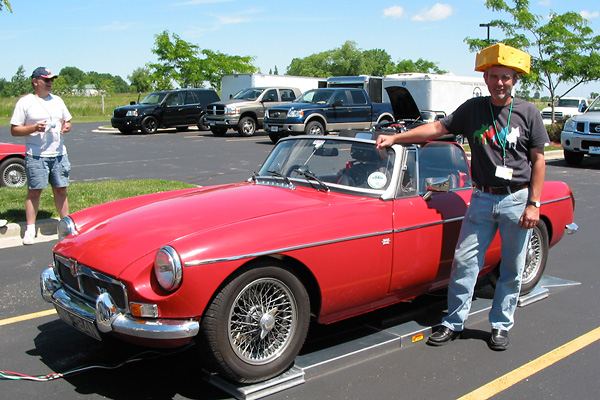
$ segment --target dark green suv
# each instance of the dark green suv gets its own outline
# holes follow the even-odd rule
[[[194,89],[185,89],[158,91],[148,94],[142,101],[137,104],[116,108],[111,119],[111,125],[123,133],[127,134],[139,129],[143,134],[154,134],[158,128],[165,128],[174,127],[181,131],[187,130],[189,126],[197,125],[200,130],[208,130],[209,128],[204,119],[207,104],[220,100],[216,92],[210,89],[192,88]]]

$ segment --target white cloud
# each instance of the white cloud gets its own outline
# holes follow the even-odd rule
[[[586,10],[582,10],[580,14],[583,18],[590,20],[591,19],[600,17],[600,12],[596,11],[595,12],[591,12]]]
[[[383,10],[383,16],[384,18],[389,17],[396,18],[400,18],[402,17],[404,13],[404,9],[400,6],[395,5]]]
[[[415,15],[412,19],[416,21],[435,21],[442,20],[448,17],[454,13],[454,10],[451,5],[447,4],[436,3],[433,7],[429,8],[424,8],[419,14]]]

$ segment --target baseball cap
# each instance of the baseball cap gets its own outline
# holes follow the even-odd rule
[[[45,78],[55,78],[59,75],[53,74],[52,74],[50,70],[48,68],[44,67],[37,67],[32,74],[31,78],[40,78],[38,77]]]

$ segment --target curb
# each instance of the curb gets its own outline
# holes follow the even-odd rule
[[[13,242],[20,242],[26,229],[26,222],[22,222],[18,223],[9,223],[2,227],[0,227],[0,248],[13,244]],[[51,240],[57,238],[57,227],[59,220],[55,218],[50,219],[36,220],[36,242],[41,242]]]

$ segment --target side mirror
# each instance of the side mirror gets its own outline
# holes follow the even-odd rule
[[[130,101],[130,105],[135,105],[136,103],[136,101]]]
[[[450,190],[450,177],[449,176],[445,177],[431,177],[425,179],[425,185],[427,192],[423,195],[423,199],[426,201],[430,199],[431,195],[435,192],[448,193]]]

